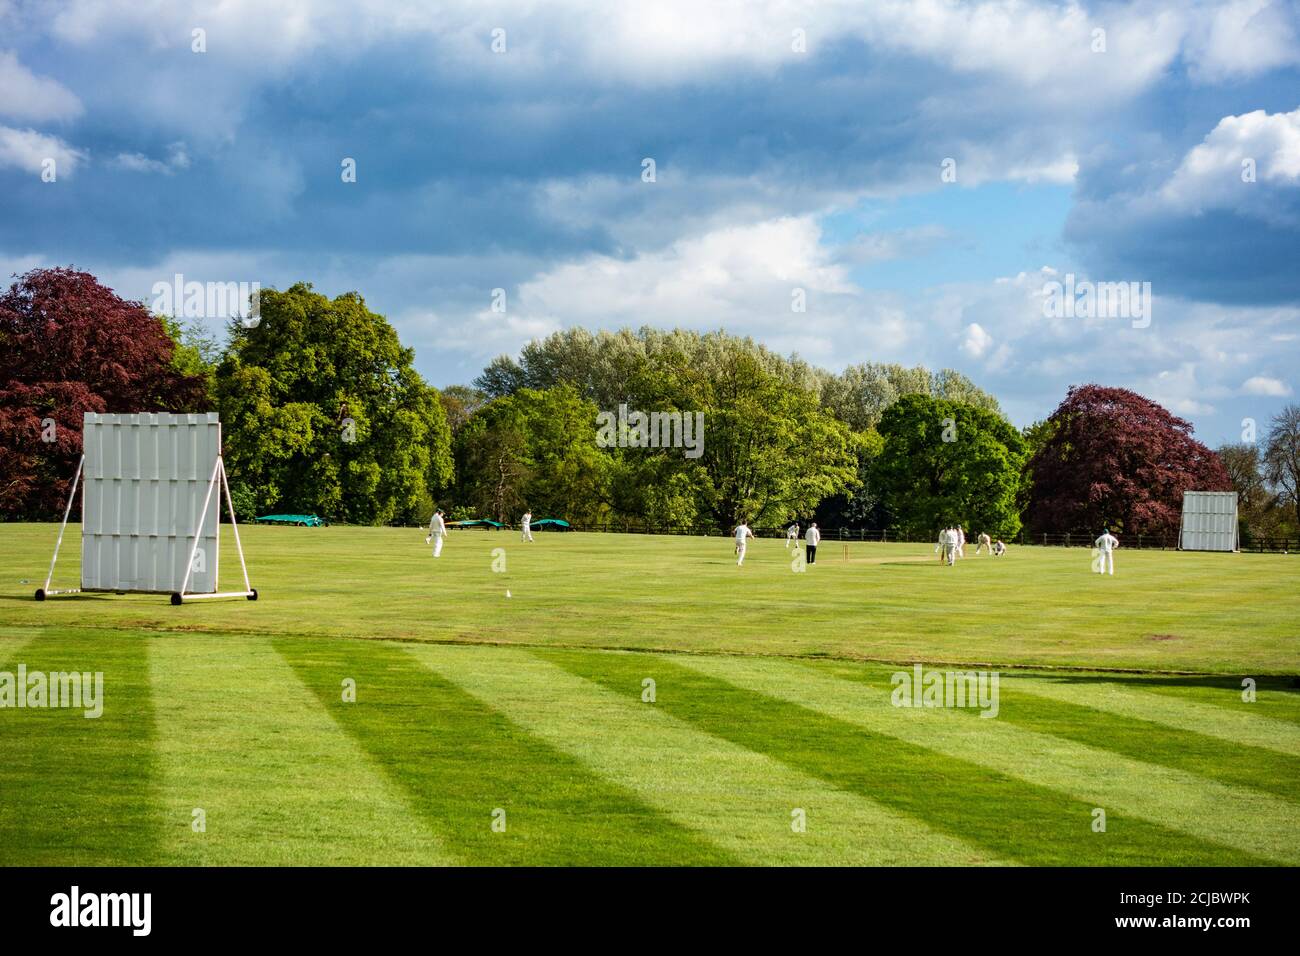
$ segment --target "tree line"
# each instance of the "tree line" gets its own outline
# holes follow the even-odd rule
[[[484,517],[510,522],[525,509],[585,526],[729,528],[742,519],[759,527],[812,519],[826,526],[867,527],[923,536],[950,522],[1009,538],[1021,532],[1090,533],[1107,524],[1121,533],[1160,535],[1177,531],[1183,490],[1238,490],[1247,534],[1292,534],[1300,523],[1300,409],[1291,406],[1275,420],[1265,443],[1210,450],[1194,438],[1190,424],[1130,390],[1092,385],[1073,387],[1051,416],[1022,430],[1011,425],[994,398],[958,371],[864,362],[836,374],[725,331],[566,329],[493,360],[471,383],[434,389],[414,370],[414,353],[357,292],[328,299],[306,283],[261,291],[258,321],[230,320],[224,342],[117,296],[86,272],[40,268],[18,278],[0,298],[0,515],[13,521],[58,518],[79,453],[82,412],[219,411],[223,425],[224,451],[237,513],[314,512],[340,523],[419,524],[438,506],[453,518]]]

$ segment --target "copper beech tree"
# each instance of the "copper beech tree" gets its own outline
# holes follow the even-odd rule
[[[1126,534],[1173,535],[1179,530],[1183,492],[1189,490],[1217,491],[1233,489],[1229,475],[1216,454],[1192,436],[1192,425],[1150,400],[1128,389],[1086,385],[1073,387],[1049,419],[1048,436],[1027,465],[1032,483],[1026,522],[1032,532],[1098,534],[1104,526]]]
[[[60,517],[82,447],[83,412],[129,413],[159,411],[190,412],[208,410],[205,377],[183,373],[174,366],[175,343],[162,320],[140,303],[123,299],[87,273],[70,268],[35,269],[19,277],[0,297],[0,515],[10,519],[47,519]]]

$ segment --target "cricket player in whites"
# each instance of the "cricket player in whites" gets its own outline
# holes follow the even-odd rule
[[[530,529],[532,517],[531,511],[526,511],[522,517],[521,522],[521,540],[527,542],[531,542],[534,540]]]
[[[975,553],[978,557],[982,549],[987,548],[991,556],[993,550],[990,536],[986,533],[982,532],[978,535],[977,542],[977,548]]]
[[[811,522],[805,536],[806,549],[805,547],[806,561],[808,565],[815,564],[816,558],[816,551],[821,539],[821,534],[815,522]]]
[[[426,538],[426,544],[433,542],[433,554],[435,558],[440,557],[446,530],[443,514],[440,510],[435,509],[429,527],[429,534]]]
[[[799,531],[799,526],[796,521],[787,529],[785,546],[788,551],[792,545],[797,549],[798,545]]]
[[[1113,557],[1113,550],[1119,546],[1118,540],[1106,528],[1101,536],[1096,539],[1095,546],[1099,552],[1094,564],[1095,570],[1099,573],[1108,573],[1113,576],[1114,572]]]
[[[944,530],[942,538],[943,550],[943,559],[946,564],[950,566],[954,565],[957,559],[958,547],[958,533],[956,528],[950,527]]]
[[[746,553],[747,539],[755,537],[752,531],[743,520],[735,529],[735,550],[738,557],[737,566],[742,566]]]

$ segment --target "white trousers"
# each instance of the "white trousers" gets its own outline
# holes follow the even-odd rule
[[[746,543],[737,543],[736,549],[738,556],[738,566],[742,565],[743,563],[746,551]]]
[[[1113,551],[1099,551],[1098,573],[1105,573],[1114,574],[1113,555]]]
[[[444,538],[444,534],[434,534],[433,556],[436,558],[440,556],[442,550]]]
[[[529,526],[524,525],[522,529],[521,538],[524,541],[532,541],[534,540]]]

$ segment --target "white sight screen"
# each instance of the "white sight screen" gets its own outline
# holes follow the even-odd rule
[[[1180,543],[1183,550],[1219,551],[1235,551],[1238,544],[1237,492],[1211,492],[1187,491],[1184,495]]]
[[[84,414],[84,452],[82,514],[82,588],[122,591],[173,592],[180,591],[196,525],[221,446],[220,425],[217,414]],[[214,489],[203,522],[188,591],[204,593],[216,591],[218,564],[218,519],[221,488]]]

